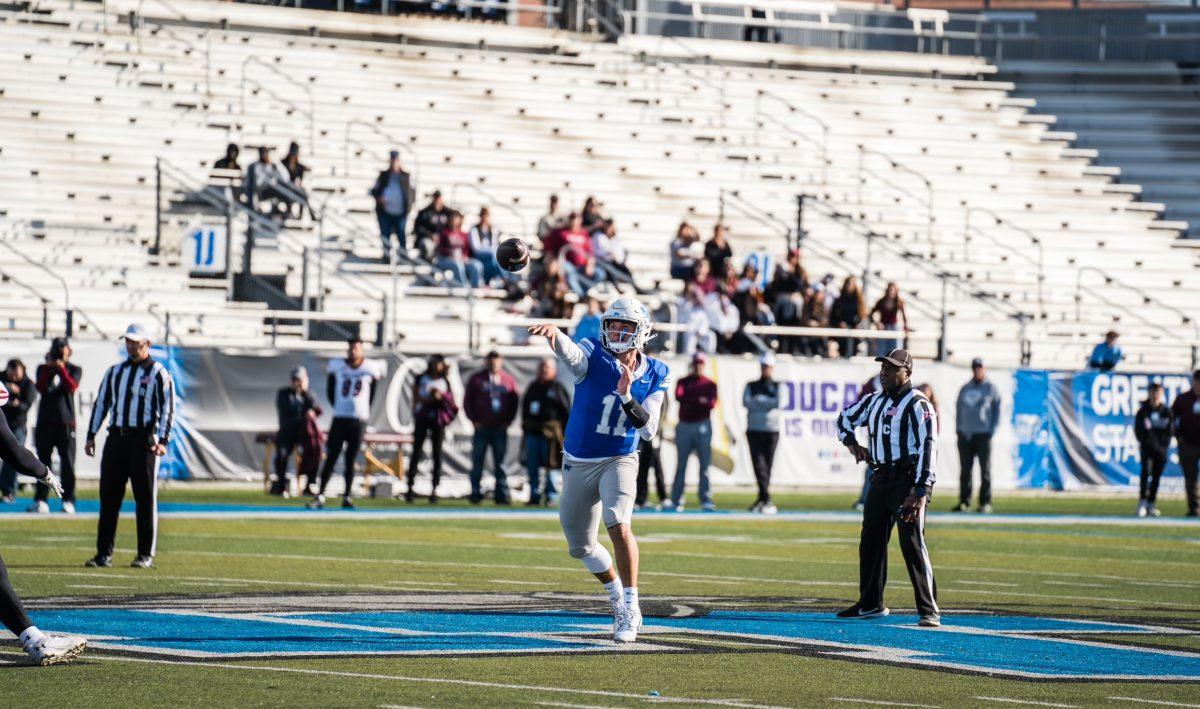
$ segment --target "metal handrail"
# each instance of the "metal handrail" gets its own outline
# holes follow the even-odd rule
[[[776,94],[764,89],[760,89],[756,92],[755,101],[755,145],[759,145],[759,130],[762,126],[758,119],[763,118],[771,119],[787,131],[804,139],[820,148],[822,163],[822,185],[828,185],[828,167],[829,163],[828,150],[830,127],[828,123],[813,113],[797,106]],[[797,114],[815,123],[821,128],[822,138],[819,144],[804,133],[796,129],[777,118],[766,113],[760,106],[764,99],[774,100],[787,108],[790,113]]]
[[[44,264],[34,260],[33,258],[22,252],[5,239],[0,239],[0,244],[29,264],[43,271],[61,284],[64,296],[64,310],[72,311],[70,300],[70,290],[69,285],[65,279]],[[97,332],[103,336],[107,337],[103,330],[97,326],[90,316],[82,310],[78,310],[79,315]],[[37,297],[42,297],[39,293]]]
[[[317,154],[315,93],[311,87],[299,81],[279,68],[261,60],[254,56],[249,56],[241,63],[240,110],[244,116],[245,109],[246,85],[247,81],[246,72],[248,66],[252,63],[262,66],[302,91],[307,95],[309,102],[308,118],[309,122],[310,142],[309,150],[313,155]],[[272,90],[266,89],[270,93],[280,99]],[[259,83],[260,89],[265,88]]]
[[[865,182],[863,178],[865,158],[870,155],[882,158],[886,161],[892,169],[905,172],[918,178],[924,184],[927,193],[925,206],[927,211],[926,230],[926,241],[936,247],[933,235],[934,211],[934,193],[932,181],[923,173],[902,163],[887,153],[868,147],[861,143],[856,146],[858,150],[858,186],[857,202],[861,206],[863,202],[862,190]],[[903,190],[885,179],[881,178],[886,183],[897,189]]]
[[[386,140],[396,149],[405,153],[412,161],[412,187],[415,193],[414,198],[420,194],[419,187],[419,180],[422,171],[418,153],[406,142],[398,139],[375,124],[359,119],[352,119],[344,125],[343,158],[343,175],[349,177],[349,148],[351,131],[354,126],[361,126],[370,130]]]
[[[1153,304],[1159,308],[1172,312],[1180,316],[1183,325],[1191,324],[1195,343],[1200,344],[1200,323],[1191,315],[1149,294],[1143,290],[1122,281],[1095,267],[1085,266],[1077,270],[1076,291],[1076,321],[1081,321],[1082,291],[1086,290],[1104,303],[1121,311],[1140,321],[1147,326],[1158,330],[1169,336],[1177,338],[1179,332],[1172,331],[1147,319],[1143,316],[1125,306],[1113,302],[1090,288],[1083,286],[1083,278],[1086,273],[1094,273],[1104,279],[1106,286],[1116,285],[1141,297],[1145,304]]]
[[[971,222],[972,213],[979,212],[989,215],[995,221],[997,226],[1003,225],[1027,237],[1039,253],[1036,262],[1024,251],[1016,249],[981,231],[978,227],[973,228],[976,232],[988,238],[994,243],[1001,245],[1036,265],[1038,270],[1037,275],[1037,294],[1040,318],[1045,318],[1044,288],[1045,274],[1045,250],[1043,240],[1035,233],[1027,228],[1015,224],[1011,221],[988,208],[973,206],[969,206],[965,209],[964,220],[964,244],[968,246],[972,229]]]

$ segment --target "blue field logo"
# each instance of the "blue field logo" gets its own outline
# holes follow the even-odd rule
[[[687,652],[676,640],[702,638],[751,641],[754,645],[836,658],[1032,679],[1147,680],[1167,681],[1200,680],[1200,654],[1081,640],[1095,634],[1131,636],[1182,632],[1174,629],[1105,622],[981,614],[947,615],[939,629],[917,628],[915,616],[897,615],[869,621],[837,619],[825,612],[718,610],[684,617],[648,618],[638,644],[618,647],[611,642],[611,618],[596,614],[555,610],[308,612],[221,613],[206,609],[83,608],[39,611],[34,614],[39,627],[88,636],[97,647],[138,653],[197,658],[364,655],[440,655],[635,651]]]

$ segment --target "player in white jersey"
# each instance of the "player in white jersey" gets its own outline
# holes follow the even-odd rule
[[[564,443],[563,489],[559,504],[559,515],[571,556],[578,559],[605,585],[614,617],[614,639],[619,642],[633,642],[642,623],[637,587],[639,552],[630,527],[636,486],[639,439],[652,440],[657,430],[664,396],[670,385],[669,367],[643,353],[652,326],[648,310],[636,299],[624,297],[615,300],[601,318],[600,339],[587,338],[577,345],[551,324],[534,326],[529,332],[548,338],[556,355],[575,377],[575,391]],[[602,519],[616,552],[616,572],[611,554],[598,543],[597,526]]]
[[[321,470],[319,491],[308,505],[309,509],[321,509],[325,502],[325,492],[334,467],[344,448],[344,473],[345,487],[342,503],[343,508],[354,509],[351,494],[355,464],[362,445],[376,384],[386,373],[386,364],[376,360],[368,361],[363,358],[363,342],[357,338],[349,340],[346,358],[329,360],[326,393],[333,409],[333,416],[326,446],[326,457]]]

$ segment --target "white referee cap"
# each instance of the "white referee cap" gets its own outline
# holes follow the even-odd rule
[[[132,340],[138,342],[149,342],[151,339],[147,330],[139,323],[131,323],[123,335],[123,339]]]

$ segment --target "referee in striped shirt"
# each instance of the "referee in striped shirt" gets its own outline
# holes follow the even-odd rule
[[[901,549],[915,593],[920,627],[939,627],[940,621],[933,571],[924,539],[925,510],[935,478],[937,435],[937,418],[933,407],[927,398],[911,384],[912,358],[906,350],[897,349],[875,360],[881,362],[880,389],[843,410],[838,419],[839,437],[858,462],[866,462],[872,473],[866,498],[859,550],[860,562],[860,597],[857,603],[836,615],[842,618],[869,618],[887,616],[891,611],[882,603],[887,572],[887,549],[893,526],[898,524]],[[864,447],[858,442],[856,430],[865,426],[868,433],[868,446]]]
[[[107,415],[110,424],[100,463],[100,510],[97,538],[97,555],[85,564],[89,567],[110,567],[120,509],[128,482],[132,488],[136,506],[138,554],[131,566],[138,568],[152,568],[157,536],[156,459],[165,454],[172,431],[174,412],[174,383],[165,366],[150,357],[150,337],[141,325],[131,324],[124,336],[128,359],[109,368],[101,381],[84,449],[89,458],[95,455],[95,437]]]

